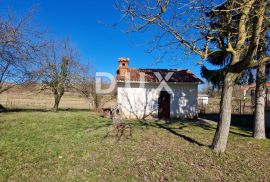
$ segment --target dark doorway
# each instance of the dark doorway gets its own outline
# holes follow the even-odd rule
[[[166,91],[161,91],[160,94],[158,101],[158,118],[167,119],[171,118],[170,117],[170,94]]]

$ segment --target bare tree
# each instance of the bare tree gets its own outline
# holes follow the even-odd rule
[[[261,35],[265,28],[263,25],[264,20],[269,21],[269,17],[265,14],[267,0],[235,0],[221,1],[218,6],[213,3],[219,1],[207,0],[202,1],[188,0],[184,1],[176,0],[149,0],[145,1],[123,0],[117,6],[131,25],[133,31],[139,31],[146,30],[150,27],[153,32],[161,32],[155,39],[156,47],[170,46],[183,47],[190,53],[195,54],[200,56],[202,60],[206,60],[210,55],[221,51],[225,51],[230,54],[231,58],[230,63],[226,67],[218,71],[223,72],[224,76],[223,87],[222,92],[220,120],[213,141],[212,146],[215,151],[219,153],[225,151],[228,138],[231,119],[231,106],[233,87],[236,79],[240,76],[242,72],[248,68],[256,66],[260,63],[268,62],[270,58],[268,54],[256,60],[257,51]],[[217,13],[223,13],[223,16],[226,20],[223,25],[213,28],[209,22],[212,17]],[[218,48],[212,41],[218,42],[223,49]],[[224,32],[228,32],[227,37],[222,36]],[[206,16],[209,12],[213,16]],[[250,21],[255,22],[250,26]]]
[[[111,93],[104,95],[106,94],[101,94],[97,93],[97,89],[96,88],[97,84],[96,79],[94,75],[94,71],[93,66],[86,66],[80,65],[82,66],[81,70],[81,74],[77,77],[75,83],[74,81],[72,87],[76,89],[89,103],[90,107],[97,111],[107,103],[108,103],[114,99],[114,95],[115,90]],[[102,89],[107,89],[110,85],[110,83],[107,83],[103,80],[101,80],[101,83],[99,83]]]
[[[232,55],[232,63],[225,77],[223,89],[223,96],[221,104],[221,121],[218,126],[218,128],[213,141],[213,146],[216,151],[221,152],[225,151],[229,131],[231,108],[231,100],[233,87],[232,86],[236,78],[240,74],[249,67],[264,63],[269,60],[269,56],[264,56],[256,60],[256,56],[258,51],[259,41],[261,37],[263,31],[265,27],[263,27],[263,22],[265,18],[265,12],[267,1],[265,0],[258,1],[252,0],[247,1],[239,2],[241,3],[235,7],[241,8],[239,14],[240,12],[238,27],[237,40],[235,46],[232,46],[232,40],[228,47],[228,51],[230,51]],[[254,22],[250,28],[250,21]],[[236,1],[235,3],[240,3]]]
[[[231,34],[231,30],[223,33],[217,42],[217,47],[224,51],[217,52],[217,54],[213,54],[208,57],[207,61],[218,68],[218,70],[208,70],[203,64],[201,71],[203,77],[204,77],[216,86],[220,87],[223,83],[225,74],[223,70],[231,63],[232,57],[230,53],[225,50],[226,47],[219,43],[227,39],[221,37],[226,37]],[[265,101],[264,103],[265,97],[265,63],[258,64],[257,68],[256,91],[255,118],[254,137],[259,139],[265,138],[265,114],[264,116],[265,107],[264,109]],[[259,44],[258,51],[255,57],[255,60],[266,55],[269,49],[267,44],[269,44],[269,38],[267,34],[269,27],[269,23],[266,18],[263,25],[265,28],[261,34],[260,42]],[[240,77],[236,79],[236,84],[242,84],[253,83],[254,81],[252,71],[255,69],[249,68],[241,73]],[[222,13],[208,13],[213,16],[212,27],[216,27],[221,26],[227,21],[226,17],[226,13],[220,12]],[[250,18],[247,30],[252,31],[252,26],[256,26],[256,18]],[[237,30],[237,27],[239,19],[234,17],[234,25],[235,25],[234,29]],[[265,14],[269,14],[269,5],[267,5]],[[255,13],[251,11],[252,15]],[[247,33],[251,35],[251,32]]]
[[[97,93],[96,92],[96,85],[95,78],[91,76],[84,76],[84,77],[79,79],[74,85],[73,87],[89,102],[89,104],[91,109],[94,105],[94,108],[96,111],[99,107],[101,103],[100,103],[101,101]]]
[[[40,69],[36,73],[42,82],[42,91],[47,89],[51,90],[54,96],[54,104],[53,108],[56,112],[58,110],[60,101],[65,92],[67,88],[69,88],[72,82],[77,76],[79,72],[78,67],[78,63],[76,59],[76,53],[71,46],[69,40],[62,42],[58,44],[57,43],[53,43],[44,50],[43,59],[40,60]]]
[[[0,19],[0,94],[5,91],[16,85],[25,83],[33,79],[34,77],[32,72],[35,68],[35,62],[39,54],[39,52],[46,44],[42,39],[43,35],[40,31],[36,30],[32,24],[32,11],[26,15],[22,17],[15,17],[11,12],[6,16],[1,16]]]
[[[264,139],[266,138],[265,127],[265,109],[266,89],[265,85],[266,79],[266,64],[264,63],[262,64],[260,64],[257,69],[256,82],[256,90],[255,97],[256,95],[255,104],[255,119],[254,130],[253,134],[254,138],[260,139]]]
[[[253,136],[258,139],[264,139],[266,138],[265,127],[265,112],[266,92],[266,86],[265,88],[266,80],[266,63],[261,63],[257,66],[256,79],[256,83],[255,102],[255,120]],[[258,56],[261,56],[267,52],[267,39],[265,35],[261,40],[260,43],[258,54]],[[263,33],[266,34],[266,32]]]

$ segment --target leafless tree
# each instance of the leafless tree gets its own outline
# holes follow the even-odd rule
[[[91,109],[94,105],[94,109],[97,110],[99,107],[101,103],[101,100],[96,92],[96,86],[95,77],[90,74],[90,76],[88,73],[84,74],[83,73],[82,77],[79,77],[75,83],[74,82],[73,86],[88,102]]]
[[[97,111],[107,103],[112,101],[114,98],[114,93],[105,94],[107,95],[97,93],[96,84],[97,86],[96,78],[95,78],[93,66],[84,66],[86,65],[82,66],[81,73],[77,78],[75,82],[73,82],[73,88],[75,88],[89,103],[90,107]],[[105,89],[109,87],[111,83],[107,83],[104,81],[102,79],[100,85],[102,89]]]
[[[261,63],[257,66],[256,79],[256,89],[255,98],[256,96],[255,103],[255,120],[253,136],[257,139],[266,139],[265,126],[265,113],[266,93],[266,81],[267,67],[265,62]],[[260,40],[257,57],[261,57],[269,51],[269,45],[270,39],[269,41],[268,31],[270,27],[268,26],[270,23],[269,21],[265,20],[264,23],[265,30],[262,35]],[[269,13],[269,5],[267,8],[267,13]]]
[[[65,92],[67,88],[69,88],[71,84],[80,72],[79,67],[79,63],[76,56],[77,55],[75,49],[73,48],[68,40],[58,43],[54,42],[44,49],[42,58],[39,63],[40,69],[35,73],[42,82],[42,90],[47,90],[47,89],[51,90],[54,96],[54,104],[53,108],[56,112],[58,110],[60,101]]]
[[[259,42],[262,32],[267,29],[263,25],[264,20],[269,21],[269,17],[265,12],[267,0],[231,0],[225,1],[203,0],[148,0],[144,1],[134,0],[123,0],[117,3],[117,7],[123,14],[128,23],[131,27],[131,31],[139,31],[150,30],[156,34],[155,39],[156,48],[172,46],[184,48],[189,53],[195,54],[200,56],[202,60],[205,60],[212,54],[223,51],[229,53],[231,57],[231,62],[223,69],[219,71],[224,73],[223,87],[222,92],[220,120],[213,141],[212,146],[215,151],[220,153],[225,151],[228,138],[231,119],[231,106],[233,87],[236,79],[240,76],[242,72],[248,68],[256,66],[270,60],[268,55],[256,59]],[[210,23],[210,19],[209,12],[213,15],[221,12],[226,20],[222,26],[213,28]],[[220,44],[219,49],[213,42]],[[224,32],[229,33],[224,37]],[[250,24],[251,20],[254,23]]]
[[[265,85],[266,79],[266,65],[264,62],[257,67],[256,79],[256,83],[255,102],[255,119],[254,130],[253,134],[254,138],[261,139],[266,139],[265,126],[265,111],[266,93],[266,89]]]
[[[19,84],[23,84],[34,79],[33,72],[32,72],[35,68],[35,62],[39,54],[39,51],[47,44],[42,40],[43,33],[37,30],[32,23],[32,17],[33,11],[30,11],[28,14],[22,17],[16,17],[11,13],[7,13],[7,16],[0,16],[0,94],[6,91],[12,87]]]

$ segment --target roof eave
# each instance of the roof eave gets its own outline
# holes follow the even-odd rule
[[[162,82],[154,82],[140,81],[125,80],[116,80],[116,82],[123,83],[127,82],[134,83],[148,83],[159,84]],[[200,84],[203,82],[198,81],[200,82],[165,82],[168,84]]]

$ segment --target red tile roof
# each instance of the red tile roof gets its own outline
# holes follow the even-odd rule
[[[150,82],[160,82],[160,81],[155,74],[155,72],[159,72],[163,79],[169,72],[172,72],[173,74],[167,82],[176,82],[195,83],[203,83],[203,81],[201,80],[187,69],[180,70],[176,69],[139,69],[129,68],[128,67],[127,72],[130,76],[130,78],[125,78],[125,76],[121,76],[118,69],[116,79],[118,81],[140,81],[140,73],[144,73],[145,75],[145,80],[143,81]]]
[[[256,89],[256,83],[251,83],[253,84],[241,86],[242,91],[243,90]],[[266,88],[270,88],[270,82],[266,82]]]

